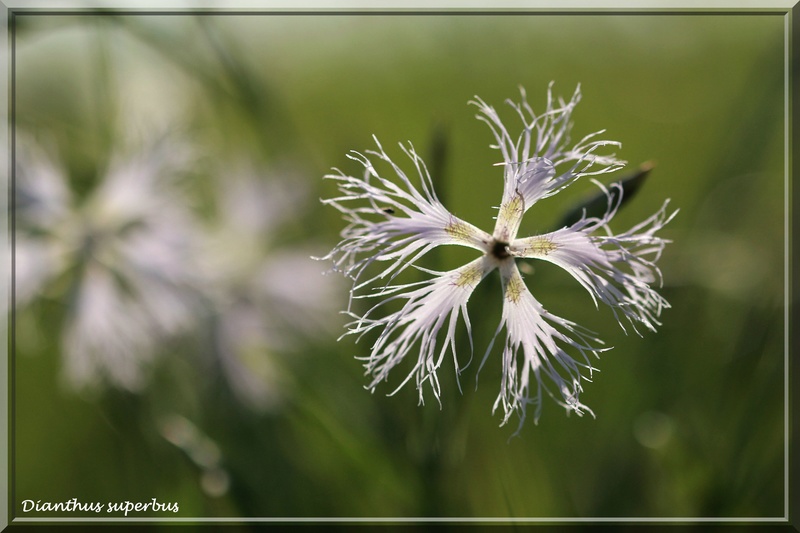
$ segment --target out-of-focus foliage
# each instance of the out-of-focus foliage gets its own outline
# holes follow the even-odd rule
[[[181,516],[352,517],[761,517],[783,515],[784,453],[784,28],[782,16],[504,15],[111,15],[61,16],[42,14],[15,17],[16,297],[14,324],[14,506],[23,501],[178,501]],[[450,372],[442,371],[442,409],[433,400],[419,408],[413,387],[386,398],[392,384],[370,396],[356,356],[367,353],[369,339],[339,341],[348,285],[309,257],[326,253],[336,242],[344,221],[316,201],[334,191],[321,177],[333,166],[358,171],[345,152],[370,148],[374,133],[393,154],[398,141],[411,140],[435,170],[436,187],[456,214],[488,229],[493,214],[485,198],[499,198],[503,182],[488,131],[466,104],[475,94],[498,108],[523,85],[537,111],[552,79],[557,93],[569,95],[580,82],[584,98],[576,113],[576,136],[605,128],[632,166],[651,160],[657,165],[616,222],[624,229],[653,212],[667,196],[681,212],[664,232],[673,242],[662,257],[663,293],[671,303],[658,334],[627,335],[566,276],[538,263],[526,280],[548,309],[597,331],[611,346],[581,398],[598,417],[568,418],[553,403],[515,439],[490,411],[501,371],[490,355],[475,390],[475,363],[461,376],[462,394]],[[594,190],[588,182],[574,186],[526,217],[522,231],[545,231]],[[477,347],[486,346],[500,319],[497,279],[476,291],[471,304]],[[444,263],[459,259],[444,249],[435,258]]]

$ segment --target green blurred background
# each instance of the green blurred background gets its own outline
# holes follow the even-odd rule
[[[137,386],[122,386],[102,377],[82,384],[65,376],[64,334],[76,312],[69,274],[41,281],[33,295],[16,308],[14,336],[13,506],[19,517],[21,501],[178,501],[181,512],[137,516],[358,517],[770,517],[784,513],[784,18],[780,15],[610,15],[598,15],[112,15],[18,15],[14,18],[16,145],[31,144],[62,173],[75,209],[98,188],[117,153],[135,153],[154,138],[179,139],[189,152],[171,179],[203,236],[222,234],[234,275],[196,282],[224,295],[191,306],[200,318],[157,344]],[[219,322],[240,327],[230,294],[245,291],[258,265],[323,254],[337,243],[343,220],[316,200],[334,194],[333,184],[321,179],[332,167],[358,172],[346,151],[371,149],[374,133],[397,161],[404,161],[396,142],[410,140],[435,169],[441,197],[452,212],[488,231],[502,188],[499,154],[488,147],[492,137],[467,103],[476,94],[516,122],[504,102],[524,86],[535,112],[544,109],[547,84],[553,79],[555,94],[569,98],[579,82],[584,96],[574,115],[573,139],[600,129],[623,146],[618,155],[632,167],[652,159],[657,165],[646,185],[613,222],[618,232],[649,216],[667,197],[680,212],[663,234],[673,241],[662,256],[663,293],[671,304],[658,334],[624,335],[608,309],[596,310],[582,288],[565,274],[538,264],[527,285],[550,310],[597,332],[611,346],[581,398],[598,418],[569,416],[549,400],[537,426],[531,418],[516,438],[516,420],[501,428],[490,408],[499,389],[499,351],[491,355],[475,389],[476,362],[461,376],[462,395],[448,366],[442,368],[442,409],[432,398],[419,408],[413,386],[386,397],[405,372],[370,396],[357,355],[365,355],[369,343],[340,340],[348,286],[336,277],[321,278],[319,262],[292,271],[286,288],[301,299],[300,311],[281,322],[282,302],[262,301],[246,319],[271,316],[269,337],[236,352],[250,381],[224,372],[212,337]],[[242,174],[269,192],[276,183],[292,198],[279,203],[280,216],[248,237],[222,229],[226,188]],[[490,278],[471,304],[478,358],[500,321],[499,282]],[[521,232],[543,232],[594,187],[586,181],[528,211]],[[16,242],[38,235],[24,220],[16,222]],[[17,187],[31,161],[17,156]],[[261,391],[255,403],[236,389],[248,386]],[[445,250],[439,260],[461,259]],[[277,208],[267,201],[255,211]]]

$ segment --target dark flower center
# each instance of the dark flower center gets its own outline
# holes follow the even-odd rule
[[[492,246],[491,253],[494,256],[498,259],[504,259],[510,257],[510,254],[508,249],[509,243],[501,241],[495,240]]]

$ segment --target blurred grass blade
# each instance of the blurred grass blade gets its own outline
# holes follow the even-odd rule
[[[433,126],[429,149],[430,154],[428,168],[437,196],[442,203],[447,203],[447,185],[445,181],[445,176],[449,147],[449,136],[446,127],[441,123],[437,123]]]
[[[584,216],[584,211],[586,217],[603,217],[609,205],[608,196],[602,191],[574,207],[565,214],[555,229],[570,226],[578,221]],[[642,186],[650,172],[656,165],[651,161],[644,162],[633,172],[614,183],[619,184],[623,190],[620,209],[631,200]],[[617,188],[608,188],[612,199],[612,204],[617,201],[616,195],[620,193]]]

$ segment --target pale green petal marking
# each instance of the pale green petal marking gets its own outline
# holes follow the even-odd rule
[[[512,255],[526,257],[540,257],[548,255],[559,248],[559,245],[546,237],[540,236],[535,236],[518,240],[512,245],[511,250]]]
[[[501,205],[498,214],[494,234],[495,239],[505,242],[509,242],[514,239],[519,228],[525,209],[523,196],[519,193],[517,193]]]
[[[483,278],[485,272],[482,263],[478,262],[474,262],[459,270],[455,285],[459,287],[469,287],[474,289]]]
[[[526,287],[519,273],[514,269],[511,277],[508,281],[505,290],[505,298],[511,303],[517,303],[526,289]]]
[[[445,228],[445,232],[455,239],[468,242],[474,239],[474,232],[468,224],[460,220],[451,220]]]

